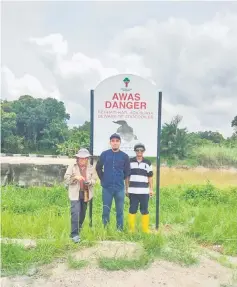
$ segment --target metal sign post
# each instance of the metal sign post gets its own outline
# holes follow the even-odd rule
[[[160,150],[161,140],[160,142],[161,136],[161,119],[162,101],[162,92],[159,92],[158,112],[158,114],[157,121],[158,119],[157,126],[157,148],[156,167],[156,229],[157,231],[159,227],[160,213]]]
[[[93,165],[93,154],[94,136],[94,90],[91,90],[90,93],[90,153],[91,155],[90,164]],[[92,227],[92,216],[93,202],[93,198],[92,198],[89,203],[89,226]]]

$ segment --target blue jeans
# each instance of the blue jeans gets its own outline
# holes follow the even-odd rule
[[[123,229],[124,219],[124,204],[125,194],[124,189],[120,190],[116,190],[104,188],[102,190],[102,195],[103,209],[102,220],[105,227],[110,220],[110,213],[113,199],[115,200],[116,214],[117,227],[118,231]]]

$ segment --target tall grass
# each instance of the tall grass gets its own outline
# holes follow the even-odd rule
[[[100,189],[97,185],[93,205],[93,229],[89,228],[87,217],[82,233],[82,246],[101,240],[138,241],[145,247],[145,254],[141,261],[146,265],[156,256],[185,264],[190,264],[197,261],[192,251],[195,243],[215,244],[222,245],[224,254],[237,255],[237,187],[231,187],[223,189],[217,188],[209,183],[204,185],[181,185],[161,188],[160,198],[161,202],[160,210],[161,224],[161,234],[142,235],[140,231],[140,215],[137,216],[138,233],[132,234],[127,233],[127,224],[125,224],[125,231],[121,233],[115,230],[115,210],[113,206],[111,213],[111,224],[108,230],[103,228],[101,221],[102,202]],[[70,226],[70,216],[69,203],[66,189],[60,186],[52,188],[36,187],[25,189],[12,186],[2,188],[2,237],[17,238],[48,239],[46,242],[41,241],[34,250],[25,251],[21,246],[2,244],[2,266],[4,272],[24,272],[32,263],[44,263],[49,262],[56,256],[63,256],[67,250],[71,250],[77,247],[69,240]],[[155,197],[150,202],[150,208],[151,226],[155,224]],[[163,233],[162,228],[164,224],[170,224],[178,233],[167,235]],[[143,266],[138,260],[124,264],[133,268],[139,268]],[[109,259],[101,258],[100,265],[105,267],[110,264]],[[118,269],[123,259],[112,264],[111,268]],[[128,202],[126,198],[125,207],[125,223],[127,218],[128,208]]]
[[[228,166],[237,167],[237,147],[233,148],[230,148],[222,146],[215,146],[212,145],[208,146],[204,146],[196,148],[193,155],[196,159],[199,165],[201,165],[207,167],[219,167]]]
[[[169,167],[180,166],[187,166],[192,167],[201,166],[211,168],[215,168],[232,167],[237,168],[237,145],[232,147],[222,146],[215,144],[210,144],[194,147],[190,147],[188,154],[185,158],[180,159],[175,155],[168,157],[161,153],[161,164]],[[155,164],[156,158],[150,156],[151,163]]]
[[[161,186],[174,186],[180,184],[184,185],[191,184],[205,184],[207,181],[218,187],[222,187],[237,186],[237,172],[232,172],[225,170],[210,169],[200,168],[194,169],[174,168],[162,167],[160,171],[161,173]],[[157,171],[154,167],[154,173]]]

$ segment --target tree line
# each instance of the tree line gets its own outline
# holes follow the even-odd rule
[[[66,111],[64,103],[52,98],[40,99],[42,98],[35,98],[29,95],[24,95],[13,101],[1,100],[1,150],[5,153],[21,153],[62,154],[71,156],[77,151],[79,147],[84,147],[89,148],[90,136],[90,124],[87,120],[83,125],[77,127],[69,128],[67,123],[71,116]],[[177,115],[168,123],[164,123],[162,127],[161,142],[161,149],[162,156],[169,158],[175,158],[182,159],[188,157],[194,147],[205,145],[221,145],[229,147],[237,147],[237,117],[236,115],[230,124],[233,128],[233,135],[226,140],[221,133],[210,131],[188,132],[187,128],[180,128],[180,124],[183,116]]]

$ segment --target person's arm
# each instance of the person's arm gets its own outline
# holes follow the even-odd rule
[[[148,173],[147,177],[148,176],[149,192],[151,197],[154,193],[153,190],[153,170],[151,162],[149,165]]]
[[[102,153],[98,159],[97,163],[96,164],[96,171],[98,176],[100,180],[101,181],[103,177],[104,172],[103,171],[103,167],[104,163],[103,162],[103,158],[104,154]]]
[[[96,182],[97,178],[97,175],[93,166],[91,166],[90,169],[90,177],[89,184],[92,186],[94,186]]]
[[[73,165],[72,165],[68,166],[68,167],[64,176],[64,181],[66,185],[68,185],[75,184],[76,182],[75,175],[73,173]]]
[[[129,185],[129,181],[131,173],[130,162],[128,155],[127,154],[125,158],[124,171],[125,187],[125,191],[127,195]]]
[[[153,177],[148,177],[149,189],[150,193],[149,191],[150,195],[151,196],[152,196],[154,192],[153,191]]]
[[[125,180],[125,190],[126,196],[128,196],[128,192],[130,177],[127,177]]]

